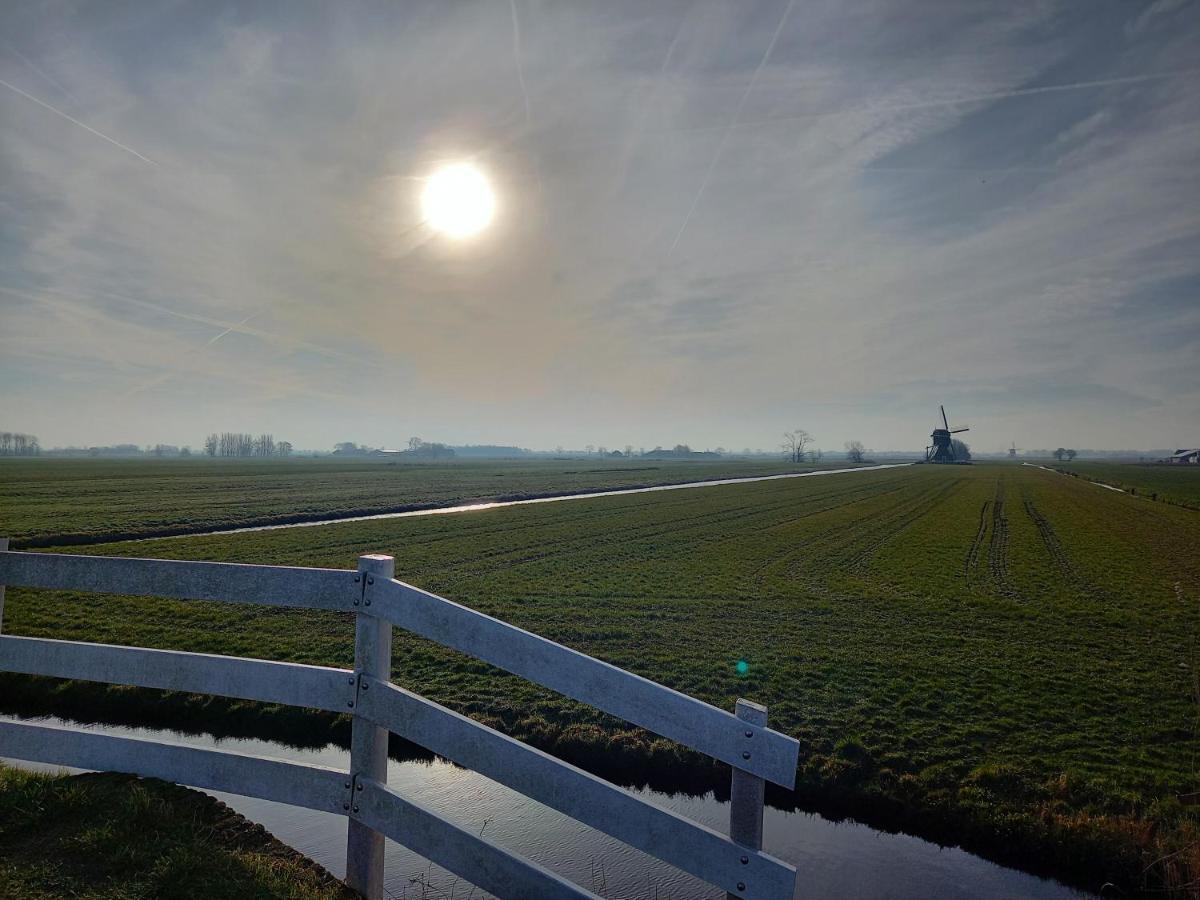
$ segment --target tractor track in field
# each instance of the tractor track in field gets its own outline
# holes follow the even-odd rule
[[[992,504],[992,499],[984,501],[980,510],[979,523],[977,531],[964,563],[964,575],[969,578],[974,570],[977,569],[983,548],[983,541],[988,529],[988,514]]]
[[[1014,599],[1017,595],[1009,579],[1008,565],[1009,557],[1009,523],[1005,500],[1005,488],[1002,481],[998,481],[992,511],[992,528],[988,551],[988,559],[989,569],[992,579],[1000,593]]]
[[[594,535],[569,534],[556,538],[537,537],[523,547],[506,547],[478,552],[458,559],[454,565],[439,571],[469,572],[473,576],[517,567],[590,547],[598,548],[609,545],[622,545],[668,537],[674,545],[688,544],[687,535],[706,528],[716,522],[728,523],[767,517],[775,513],[796,507],[797,501],[793,498],[785,498],[769,504],[753,504],[720,510],[708,510],[696,515],[686,515],[666,520],[660,519],[644,522],[599,541]],[[801,504],[819,502],[862,492],[866,487],[857,485],[848,489],[839,488],[803,498]],[[797,518],[815,515],[844,504],[835,503],[831,506],[817,508]],[[711,537],[705,543],[723,539],[723,537]],[[772,523],[759,530],[772,527],[777,523]]]
[[[811,553],[814,548],[818,548],[832,535],[841,530],[842,526],[835,526],[822,530],[802,541],[801,546],[789,546],[782,551],[764,560],[748,576],[761,581],[767,571],[772,568],[782,566],[790,568],[802,554]],[[871,493],[815,510],[769,527],[776,528],[794,524],[803,520],[829,512],[854,506],[858,504],[886,496],[899,490],[898,486],[888,490]]]
[[[932,496],[904,511],[875,532],[872,540],[844,560],[841,566],[842,571],[860,573],[879,550],[906,531],[958,489],[967,479],[959,478],[944,485]]]
[[[811,561],[816,560],[822,573],[856,571],[880,549],[924,515],[960,484],[960,480],[897,498],[889,506],[875,513],[868,513],[849,522],[839,522],[809,537],[803,545],[774,558],[756,570],[757,577],[762,578],[765,569],[783,564],[787,567],[778,574],[788,577],[800,577]]]
[[[911,492],[906,492],[883,509],[873,513],[869,511],[860,517],[844,522],[835,523],[809,537],[803,545],[784,555],[787,562],[785,568],[778,574],[788,577],[798,577],[804,570],[807,562],[815,558],[819,559],[822,565],[837,567],[836,561],[839,551],[844,551],[860,544],[868,534],[878,530],[882,523],[890,522],[913,504],[936,489],[920,492],[913,496]],[[826,556],[826,551],[833,551]]]
[[[1077,582],[1081,580],[1075,571],[1067,554],[1063,548],[1052,525],[1048,520],[1036,507],[1032,500],[1024,498],[1024,504],[1025,512],[1036,527],[1047,552],[1054,564],[1061,572],[1072,580]]]

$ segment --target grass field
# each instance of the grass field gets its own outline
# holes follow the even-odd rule
[[[135,900],[139,898],[291,898],[297,900],[350,900],[357,896],[321,869],[209,795],[161,782],[111,774],[64,776],[37,775],[0,767],[0,897],[28,900],[57,900],[64,897],[85,897],[100,900]]]
[[[1145,464],[1078,461],[1067,463],[1052,463],[1054,468],[1091,480],[1134,492],[1144,497],[1200,510],[1200,466],[1188,465],[1153,465]]]
[[[807,468],[774,461],[686,461],[618,460],[461,461],[429,464],[330,458],[285,460],[98,460],[0,459],[0,535],[11,537],[15,544],[91,542],[131,537],[202,532],[216,529],[475,502],[803,470]]]
[[[510,508],[463,516],[410,519],[93,547],[86,552],[348,567],[364,552],[392,552],[400,577],[726,708],[740,695],[769,704],[772,724],[802,741],[799,802],[963,844],[1001,860],[1049,870],[1095,889],[1108,879],[1128,890],[1200,877],[1197,818],[1176,796],[1198,790],[1196,669],[1200,613],[1200,517],[1193,511],[1098,489],[1084,481],[1028,467],[1003,465],[924,467]],[[348,617],[325,613],[9,589],[4,630],[13,633],[349,665],[354,628]],[[686,762],[672,747],[531,685],[416,638],[396,633],[394,681],[569,758],[600,768],[640,758],[667,772]],[[97,714],[143,703],[144,694],[118,688],[59,686],[8,677],[1,705]],[[151,714],[269,718],[272,712],[178,700],[178,706],[143,706]]]

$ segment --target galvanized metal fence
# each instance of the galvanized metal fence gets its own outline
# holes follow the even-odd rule
[[[448,821],[387,787],[387,733],[392,732],[681,869],[739,898],[782,900],[794,894],[795,869],[761,851],[765,780],[792,788],[799,754],[797,741],[766,727],[767,708],[740,699],[733,714],[398,580],[390,556],[363,555],[356,571],[8,551],[0,539],[0,626],[5,585],[319,609],[353,613],[356,619],[354,670],[205,654],[0,635],[0,671],[217,695],[352,714],[350,771],[230,752],[105,735],[28,722],[0,722],[0,756],[87,769],[120,771],[348,816],[346,883],[371,900],[382,895],[384,837],[390,838],[476,885],[501,897],[540,898],[593,897],[591,892]],[[730,836],[722,834],[389,682],[393,625],[513,673],[727,763],[733,768]]]

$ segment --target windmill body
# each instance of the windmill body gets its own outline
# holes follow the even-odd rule
[[[931,434],[931,443],[926,452],[926,461],[933,463],[958,463],[954,448],[952,435],[968,431],[967,427],[951,429],[943,406],[940,407],[944,427],[934,429]]]

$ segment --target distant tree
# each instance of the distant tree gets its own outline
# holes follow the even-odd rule
[[[293,451],[293,445],[287,441],[280,441],[276,446],[276,452],[278,456],[285,458],[290,456]]]
[[[686,455],[692,453],[690,446],[685,444],[678,444],[674,446],[673,451],[674,453]]]
[[[802,429],[795,429],[784,433],[784,440],[781,446],[785,459],[796,464],[803,461],[806,446],[813,440],[810,434]]]
[[[416,451],[420,449],[424,443],[421,438],[413,436],[408,441],[408,447],[410,451]]]
[[[210,457],[215,457],[219,443],[219,437],[215,432],[205,437],[204,442],[204,453]]]
[[[632,445],[625,445],[624,450],[624,457],[633,457],[633,449]]]
[[[182,457],[192,457],[192,452],[190,446],[186,445],[180,449],[179,454]]]
[[[1065,448],[1060,447],[1055,450],[1053,455],[1061,462],[1067,451]]]
[[[585,453],[590,456],[595,452],[595,447],[592,443],[585,446]]]
[[[964,441],[957,439],[953,439],[952,444],[954,455],[956,460],[967,461],[971,460],[971,453],[968,445]]]
[[[0,456],[35,456],[40,454],[40,445],[37,436],[22,433],[0,432]]]
[[[1066,454],[1068,461],[1073,460],[1077,455],[1077,451],[1074,449],[1067,449]]]
[[[862,463],[864,459],[864,447],[861,441],[854,440],[845,443],[845,447],[847,459],[854,463]]]

